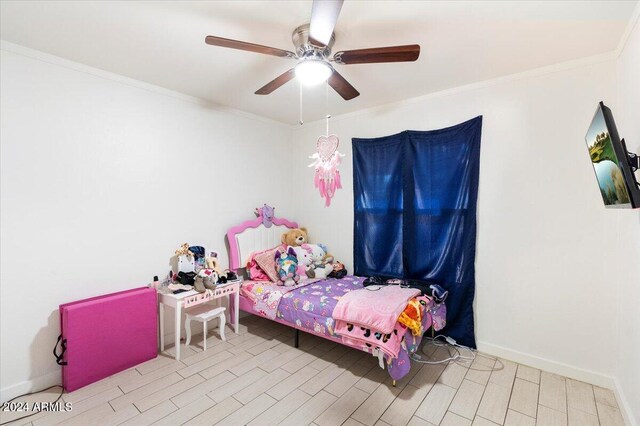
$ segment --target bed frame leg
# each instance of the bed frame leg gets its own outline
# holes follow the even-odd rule
[[[299,347],[299,330],[297,329],[295,329],[294,342],[294,347],[297,348]]]
[[[396,387],[396,380],[393,380],[392,382],[392,386],[395,387]]]

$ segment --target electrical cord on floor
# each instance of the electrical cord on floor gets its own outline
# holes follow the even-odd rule
[[[7,405],[5,404],[9,404],[17,399],[47,391],[47,390],[58,387],[60,388],[60,393],[56,399],[56,400],[52,402],[46,404],[53,404],[57,403],[61,399],[64,392],[64,388],[59,385],[54,385],[39,391],[27,393],[17,396],[3,403],[3,407]],[[43,411],[40,410],[33,413],[24,416],[9,420],[5,422],[0,423],[0,426],[15,422],[33,416]],[[10,411],[6,412],[9,413]]]
[[[427,337],[424,338],[425,342],[422,348],[422,352],[426,355],[425,348],[428,344],[438,347],[444,347],[448,350],[449,356],[448,358],[433,361],[425,360],[421,355],[414,353],[411,358],[415,361],[424,364],[442,364],[460,360],[471,361],[475,360],[475,353],[472,349],[465,346],[459,345],[452,339],[443,335],[438,335],[433,338]],[[458,348],[463,348],[468,350],[471,352],[471,356],[463,356]],[[438,340],[439,339],[444,339],[444,341]]]
[[[411,359],[416,362],[423,364],[444,364],[452,361],[465,366],[472,370],[483,371],[493,371],[502,370],[504,367],[499,360],[500,364],[499,368],[494,367],[488,368],[478,368],[472,367],[471,363],[476,359],[477,351],[464,345],[460,345],[453,339],[447,336],[442,335],[438,335],[432,338],[425,336],[422,351],[426,356],[425,347],[430,344],[438,348],[443,347],[448,351],[450,357],[440,360],[427,360],[417,353],[412,354]],[[472,355],[466,356],[462,354],[461,349],[468,351]]]

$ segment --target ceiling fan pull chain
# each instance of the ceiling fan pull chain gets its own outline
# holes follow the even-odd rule
[[[302,85],[303,84],[299,83],[299,109],[300,113],[299,120],[299,125],[303,125],[302,110]]]

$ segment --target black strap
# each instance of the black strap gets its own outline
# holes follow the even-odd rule
[[[66,344],[67,340],[62,338],[62,335],[59,335],[55,346],[54,345],[53,353],[56,358],[56,361],[58,365],[66,366],[67,362],[62,360],[64,359],[63,358],[67,348]],[[61,352],[58,356],[57,352],[57,348],[60,343],[61,348]]]

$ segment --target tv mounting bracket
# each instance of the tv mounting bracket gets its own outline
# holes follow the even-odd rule
[[[640,170],[640,158],[637,154],[629,152],[628,153],[628,160],[633,172],[636,172],[639,168]]]
[[[628,151],[626,147],[626,144],[624,138],[621,141],[627,155],[628,163],[632,170],[632,172],[635,172],[640,169],[640,157],[636,154]]]

